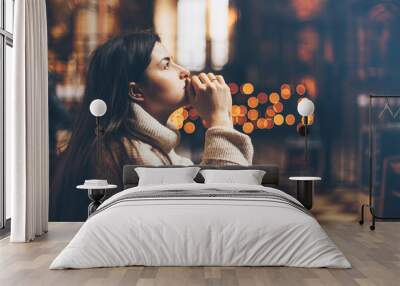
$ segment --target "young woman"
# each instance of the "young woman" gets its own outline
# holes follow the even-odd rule
[[[169,115],[178,108],[189,105],[193,106],[209,128],[205,135],[205,145],[201,163],[227,165],[237,164],[248,165],[252,164],[253,148],[250,137],[233,129],[231,114],[232,101],[230,91],[222,76],[209,73],[191,77],[190,72],[175,62],[161,43],[158,35],[150,32],[136,32],[113,38],[96,49],[93,53],[87,74],[85,91],[79,115],[67,149],[61,159],[53,185],[52,194],[51,220],[83,220],[86,216],[87,197],[84,192],[75,190],[76,185],[83,183],[85,179],[105,177],[109,182],[122,187],[122,169],[125,164],[156,165],[192,165],[192,161],[175,153],[174,149],[179,143],[179,132],[167,122]],[[104,129],[102,143],[102,162],[96,163],[96,153],[95,118],[88,112],[91,101],[98,98],[106,102],[108,111],[101,119],[101,124]]]

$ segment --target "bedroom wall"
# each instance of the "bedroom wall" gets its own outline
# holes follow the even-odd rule
[[[280,167],[282,188],[293,193],[296,186],[287,179],[291,175],[304,174],[304,140],[299,131],[302,125],[301,119],[296,110],[298,99],[309,97],[316,105],[310,128],[309,144],[310,160],[308,173],[324,178],[318,186],[314,211],[320,219],[355,220],[360,202],[367,198],[368,176],[368,93],[399,95],[400,57],[397,52],[400,48],[400,1],[296,0],[277,1],[273,0],[225,1],[229,5],[213,6],[217,1],[164,0],[154,1],[99,0],[71,1],[47,0],[49,47],[50,161],[51,167],[50,182],[54,183],[55,173],[64,159],[62,154],[67,148],[82,99],[85,82],[85,74],[91,50],[112,36],[138,28],[151,28],[160,34],[163,42],[173,56],[189,67],[201,66],[193,72],[210,71],[222,74],[230,87],[233,99],[232,111],[235,128],[251,137],[255,151],[253,164],[275,163]],[[378,150],[387,150],[376,157],[376,198],[382,215],[396,215],[397,189],[395,178],[400,170],[397,155],[396,140],[377,141]],[[195,163],[200,162],[203,149],[205,128],[195,111],[180,109],[172,115],[171,120],[181,131],[181,143],[176,152],[191,158]],[[50,218],[54,220],[85,220],[87,195],[81,190],[53,188],[51,192]],[[191,60],[185,61],[179,53],[185,40],[196,42],[196,49]],[[191,7],[204,7],[205,21],[194,24],[187,20]],[[204,43],[189,33],[179,34],[182,27],[191,23],[194,29],[205,30]],[[381,126],[397,124],[400,117],[390,116]],[[396,127],[389,132],[382,132],[382,137],[398,138]],[[56,201],[59,193],[67,194],[61,205]],[[390,101],[394,116],[398,107],[398,101]],[[384,102],[376,104],[377,115],[386,106]],[[215,31],[227,31],[227,38],[221,37]],[[213,57],[213,46],[220,49]]]

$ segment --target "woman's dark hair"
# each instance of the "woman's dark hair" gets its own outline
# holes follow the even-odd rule
[[[102,99],[107,104],[107,112],[101,119],[101,124],[103,131],[103,153],[113,153],[110,142],[118,143],[114,146],[122,145],[123,136],[126,136],[126,120],[132,117],[132,102],[128,95],[128,82],[140,82],[144,80],[144,73],[151,60],[151,55],[156,42],[161,42],[158,35],[149,31],[139,31],[118,36],[109,40],[94,50],[92,54],[86,76],[86,87],[81,105],[67,149],[61,156],[52,185],[50,217],[54,220],[75,220],[82,215],[74,213],[73,205],[79,204],[75,188],[90,176],[96,176],[96,164],[92,162],[95,155],[96,138],[95,131],[96,125],[94,116],[89,111],[90,103],[95,99]],[[81,201],[87,206],[86,194],[81,193]],[[106,164],[104,168],[111,167]],[[113,158],[111,154],[108,158]],[[121,173],[117,174],[122,177]]]

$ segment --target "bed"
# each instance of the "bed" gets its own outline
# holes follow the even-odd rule
[[[135,170],[140,166],[129,165],[124,167],[123,174],[124,190],[103,202],[96,212],[85,222],[75,236],[50,265],[50,269],[109,267],[137,265],[152,266],[272,266],[350,268],[350,263],[327,235],[313,216],[297,200],[279,189],[279,174],[277,166],[272,165],[246,166],[198,166],[203,169],[215,169],[236,170],[256,169],[265,171],[261,185],[226,183],[206,183],[200,174],[196,176],[194,183],[164,184],[145,186],[138,185],[139,177]],[[178,169],[184,166],[173,166]]]

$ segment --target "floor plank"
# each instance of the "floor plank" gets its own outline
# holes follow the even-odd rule
[[[369,230],[368,225],[360,226],[356,223],[344,222],[324,222],[323,227],[332,239],[344,253],[352,264],[353,268],[348,270],[336,269],[315,269],[280,267],[128,267],[76,270],[67,270],[49,271],[48,267],[57,254],[63,249],[80,227],[82,223],[50,223],[48,233],[31,243],[10,243],[8,238],[0,240],[0,285],[4,286],[29,285],[64,285],[68,286],[77,285],[125,285],[148,286],[178,286],[182,285],[209,286],[224,285],[235,286],[295,285],[316,286],[320,285],[391,286],[398,285],[397,277],[400,270],[400,224],[395,222],[379,222],[374,232]]]

